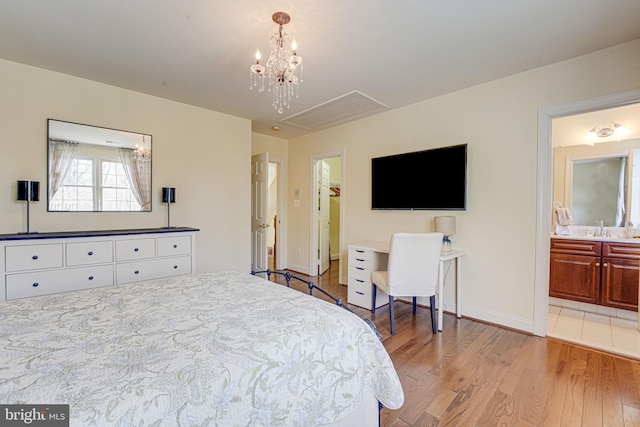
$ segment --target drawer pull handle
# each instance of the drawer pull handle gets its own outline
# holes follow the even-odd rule
[[[139,274],[139,270],[135,270],[134,273],[134,274],[138,275],[136,274]]]
[[[596,262],[595,266],[598,267],[600,267],[600,263],[598,262]]]
[[[355,279],[357,282],[364,283],[364,281],[359,279]]]
[[[93,251],[89,251],[88,254],[90,256],[92,256],[94,254]]]
[[[356,293],[360,295],[364,295],[364,293],[362,292],[356,291]]]
[[[174,265],[173,268],[176,269],[179,267],[176,265]]]
[[[139,248],[134,248],[134,252],[138,252],[139,250]]]
[[[605,262],[603,265],[603,267],[608,267],[608,263]]]
[[[178,246],[179,245],[175,244],[174,243],[173,248],[177,248]]]
[[[360,267],[354,267],[359,270],[364,270],[364,268]]]
[[[90,280],[90,281],[94,279],[94,276],[90,276],[89,275],[88,280]]]
[[[40,283],[36,282],[32,284],[33,287],[37,287],[40,285],[38,284]]]
[[[39,257],[36,255],[32,256],[33,261],[34,260],[37,260]]]
[[[362,262],[365,260],[363,259],[356,258],[356,261]]]
[[[356,252],[360,253],[364,253],[364,250],[356,250]]]

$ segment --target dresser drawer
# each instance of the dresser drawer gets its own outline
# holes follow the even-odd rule
[[[154,279],[191,273],[191,256],[185,256],[183,257],[159,259],[146,261],[116,264],[116,284],[122,284]]]
[[[366,259],[354,257],[349,257],[348,263],[349,267],[349,268],[354,267],[371,271],[373,271],[375,263],[372,259]]]
[[[94,266],[42,272],[10,274],[6,276],[6,292],[7,300],[17,299],[52,294],[93,288],[109,286],[113,285],[113,265],[103,265],[101,266]]]
[[[581,255],[601,256],[602,242],[596,241],[591,241],[563,239],[551,239],[551,246],[550,251],[553,253],[559,253]]]
[[[369,282],[370,284],[372,269],[368,268],[359,267],[350,265],[348,271],[348,279],[357,279],[363,281]]]
[[[366,249],[361,249],[350,247],[349,246],[348,252],[348,256],[350,261],[353,259],[369,260],[369,261],[373,260],[374,256],[374,252],[370,250]]]
[[[348,303],[362,307],[371,310],[372,285],[370,281],[362,281],[349,277],[348,284]],[[376,308],[386,304],[388,304],[388,295],[379,289],[378,288],[376,295]]]
[[[182,255],[186,255],[191,253],[191,236],[175,236],[173,237],[165,237],[157,239],[158,253],[158,257],[171,256]]]
[[[126,261],[150,258],[154,258],[156,255],[156,241],[152,237],[147,239],[119,240],[116,241],[116,261]]]
[[[5,248],[5,255],[6,271],[8,272],[54,268],[62,267],[63,263],[63,249],[62,244],[35,244],[37,245],[14,246],[9,246]]]
[[[602,255],[604,257],[610,257],[632,259],[640,259],[640,244],[628,244],[613,242],[603,242]]]
[[[113,262],[113,241],[100,241],[98,242],[88,242],[66,243],[66,266],[75,266]]]

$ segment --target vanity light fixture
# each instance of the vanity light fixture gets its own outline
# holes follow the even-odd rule
[[[175,228],[170,226],[170,205],[175,202],[175,188],[171,187],[163,187],[162,190],[162,203],[167,203],[167,227],[165,228]]]
[[[453,216],[436,216],[434,219],[434,225],[435,231],[443,234],[443,238],[442,249],[443,252],[450,252],[452,249],[451,242],[449,237],[456,234],[456,218]]]
[[[278,32],[271,37],[271,52],[265,66],[260,63],[261,59],[260,51],[256,50],[256,62],[250,68],[250,89],[257,87],[259,92],[263,92],[265,87],[265,78],[267,81],[268,91],[273,92],[273,106],[281,115],[284,107],[289,108],[289,103],[292,96],[298,97],[298,84],[302,81],[302,57],[297,54],[297,45],[295,40],[291,41],[287,34],[283,32],[283,26],[290,22],[290,16],[284,12],[275,12],[272,16],[272,21],[279,26]]]
[[[587,139],[590,141],[594,141],[598,138],[606,138],[611,136],[615,134],[619,140],[620,137],[626,135],[630,131],[623,126],[614,122],[610,122],[608,125],[602,126],[594,126],[587,134]]]
[[[21,234],[27,234],[38,233],[36,232],[30,232],[30,201],[39,201],[39,191],[40,183],[36,181],[17,180],[17,196],[16,200],[21,201],[25,201],[27,202],[26,233],[18,233]]]

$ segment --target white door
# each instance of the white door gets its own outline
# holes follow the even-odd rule
[[[268,221],[267,217],[268,213],[268,154],[267,152],[252,156],[252,174],[251,183],[252,187],[251,194],[252,198],[251,205],[252,212],[251,217],[252,254],[251,259],[251,267],[253,271],[262,271],[268,268]]]
[[[330,166],[324,161],[320,161],[318,169],[319,207],[318,211],[319,239],[319,269],[318,274],[322,274],[330,267]]]

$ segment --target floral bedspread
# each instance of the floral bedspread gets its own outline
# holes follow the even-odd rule
[[[388,354],[372,330],[358,317],[339,307],[257,277],[235,272],[220,272],[178,277],[105,288],[0,303],[0,403],[49,404],[70,404],[71,426],[173,426],[177,425],[256,426],[313,426],[338,420],[356,408],[369,389],[384,406],[395,409],[403,404],[404,394]]]

